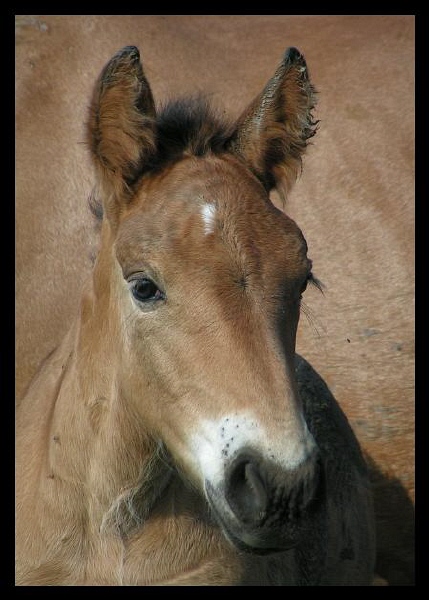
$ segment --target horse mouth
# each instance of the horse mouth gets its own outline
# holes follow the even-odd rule
[[[235,515],[228,503],[218,491],[207,480],[205,486],[206,494],[210,508],[214,518],[222,530],[227,540],[239,550],[250,554],[265,555],[287,551],[295,547],[298,543],[298,534],[297,529],[294,525],[290,528],[284,523],[274,527],[266,526],[262,520],[259,524],[254,524],[252,527],[242,523]]]
[[[229,529],[227,525],[223,522],[217,513],[215,516],[221,526],[225,536],[238,550],[251,554],[264,555],[272,554],[286,551],[293,548],[298,544],[297,540],[293,541],[291,540],[287,543],[283,542],[282,544],[275,545],[274,540],[270,540],[264,541],[257,531],[247,532],[241,532],[241,537],[239,537]]]

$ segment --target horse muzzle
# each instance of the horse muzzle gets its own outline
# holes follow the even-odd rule
[[[253,453],[245,452],[239,454],[227,468],[225,474],[225,483],[220,486],[214,486],[207,480],[205,486],[208,500],[215,517],[227,537],[238,549],[257,554],[265,554],[282,551],[292,548],[298,544],[302,534],[320,507],[325,496],[323,467],[316,451],[294,470],[285,470],[273,462],[262,459]]]

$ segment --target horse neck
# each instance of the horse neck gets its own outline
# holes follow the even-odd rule
[[[120,319],[111,286],[114,285],[108,275],[115,266],[108,238],[110,234],[107,226],[103,234],[101,248],[92,279],[82,297],[79,317],[60,346],[45,363],[29,394],[32,400],[22,403],[19,429],[23,439],[27,436],[29,449],[33,439],[38,436],[38,443],[45,458],[42,468],[35,468],[47,486],[54,480],[62,482],[59,487],[68,506],[71,494],[80,497],[78,504],[90,513],[88,522],[98,530],[112,511],[121,519],[119,507],[123,505],[122,498],[139,494],[140,511],[144,513],[144,505],[153,502],[152,491],[145,494],[142,480],[152,477],[162,486],[160,482],[168,479],[169,470],[158,456],[157,444],[145,430],[145,424],[121,395],[120,362],[123,349],[121,344]],[[45,414],[45,424],[36,428],[32,416]]]

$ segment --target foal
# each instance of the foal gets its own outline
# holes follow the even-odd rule
[[[83,293],[79,314],[62,343],[47,357],[17,411],[17,584],[24,585],[366,585],[372,582],[374,554],[372,508],[364,461],[349,425],[328,390],[306,362],[294,354],[301,296],[313,276],[304,238],[296,224],[270,202],[269,193],[274,187],[285,194],[294,182],[307,141],[314,133],[314,93],[302,54],[290,47],[272,78],[236,123],[225,123],[200,99],[179,100],[157,111],[136,47],[126,47],[116,54],[102,71],[94,92],[88,126],[88,137],[103,205],[101,243],[92,278]]]

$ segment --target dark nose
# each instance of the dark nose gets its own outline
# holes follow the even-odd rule
[[[254,527],[276,525],[289,521],[298,520],[311,505],[320,490],[321,478],[321,469],[319,460],[316,452],[295,469],[285,470],[275,463],[264,460],[257,456],[246,452],[236,458],[227,473],[226,498],[238,521],[247,527]]]

